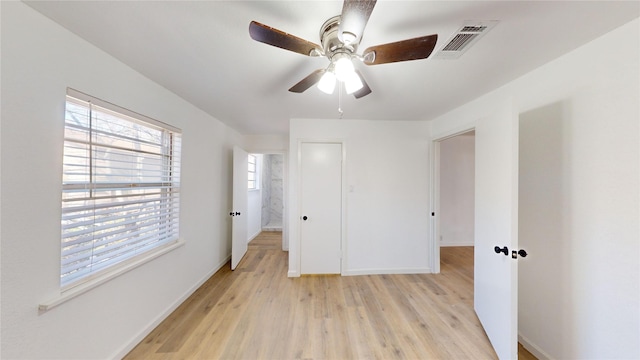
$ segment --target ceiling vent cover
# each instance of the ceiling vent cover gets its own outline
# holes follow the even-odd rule
[[[435,54],[433,58],[438,59],[457,59],[463,54],[485,34],[499,22],[497,20],[477,21],[468,20],[464,22],[463,26],[457,31],[451,37],[441,49]]]

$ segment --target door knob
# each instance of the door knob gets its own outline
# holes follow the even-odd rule
[[[494,249],[495,253],[497,253],[498,254],[502,252],[506,257],[508,254],[508,249],[505,245],[503,248],[498,247],[500,246],[495,246]]]
[[[234,216],[234,213],[232,212],[230,212],[230,216]]]
[[[305,221],[309,218],[307,216],[303,216],[302,219],[304,221]]]
[[[518,257],[518,255],[523,258],[527,256],[528,255],[526,251],[522,249],[521,249],[517,251],[516,250],[512,250],[512,259],[517,259]]]

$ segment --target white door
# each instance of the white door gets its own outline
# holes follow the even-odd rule
[[[512,250],[518,250],[517,228],[518,214],[518,118],[510,102],[502,106],[491,115],[478,121],[476,126],[475,191],[475,239],[474,304],[475,310],[497,354],[500,359],[517,359],[517,260],[512,259]],[[496,252],[496,247],[502,249],[506,248],[506,254]]]
[[[338,143],[302,143],[300,161],[301,181],[300,248],[301,274],[341,274],[342,194],[342,145]]]
[[[232,217],[232,245],[231,270],[235,269],[247,251],[248,229],[247,217],[248,207],[248,153],[242,149],[236,146],[233,150],[233,198],[232,203],[233,207],[230,213]]]

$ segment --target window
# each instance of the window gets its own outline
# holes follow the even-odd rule
[[[63,290],[80,284],[98,275],[133,261],[143,254],[148,254],[178,241],[179,231],[179,200],[181,135],[180,130],[70,89],[67,93],[65,120],[62,197],[61,284]]]
[[[249,154],[248,157],[248,189],[252,190],[258,188],[257,185],[257,156],[253,154]]]

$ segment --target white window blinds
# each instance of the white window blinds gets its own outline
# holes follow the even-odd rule
[[[62,201],[62,218],[61,285],[63,289],[74,286],[91,278],[97,273],[128,261],[142,254],[177,241],[179,234],[179,199],[181,135],[179,130],[84,94],[69,89],[66,103]]]

